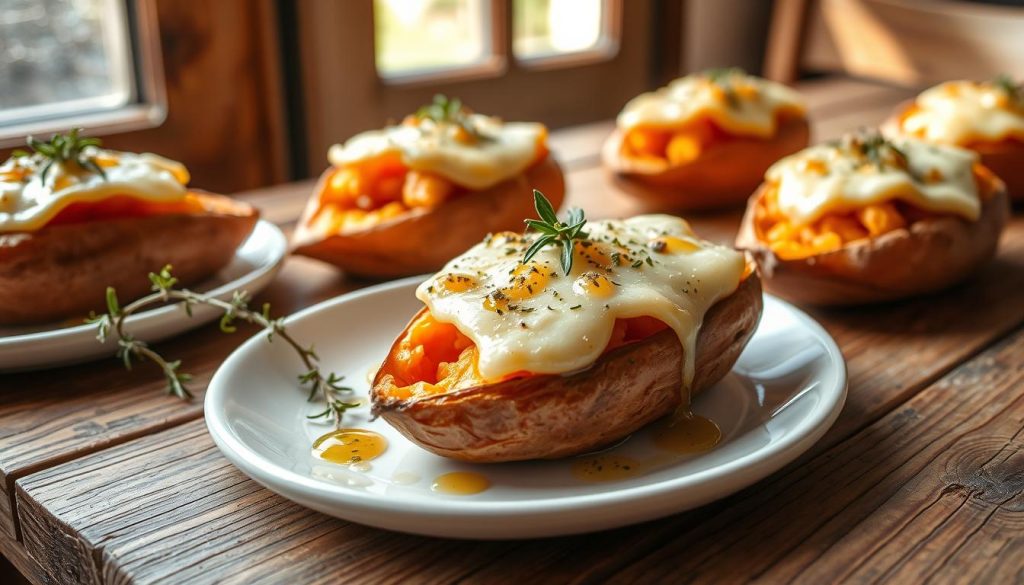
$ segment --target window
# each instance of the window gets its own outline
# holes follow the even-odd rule
[[[112,124],[123,130],[126,125],[137,127],[153,125],[163,113],[146,106],[156,106],[161,92],[157,91],[155,76],[142,83],[136,77],[136,59],[131,40],[133,23],[125,0],[6,0],[5,8],[0,13],[0,139],[19,141],[25,134],[52,131],[76,125],[95,128]]]
[[[508,68],[509,61],[526,66],[558,66],[580,64],[580,57],[593,62],[609,59],[614,56],[617,45],[617,32],[613,28],[616,0],[510,0],[506,2],[491,0],[375,0],[373,6],[375,62],[378,77],[390,83],[444,79],[501,76]],[[511,47],[506,47],[506,24],[511,17]]]
[[[375,0],[375,25],[376,65],[379,75],[385,78],[411,74],[459,68],[484,63],[493,55],[490,32],[490,3],[482,0]]]
[[[518,60],[532,60],[579,53],[607,52],[614,47],[614,40],[610,32],[611,16],[609,2],[602,0],[513,0],[513,53]]]

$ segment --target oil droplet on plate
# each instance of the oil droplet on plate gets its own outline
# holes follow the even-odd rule
[[[350,428],[332,431],[316,439],[312,447],[312,455],[323,460],[342,465],[351,465],[365,463],[378,457],[387,449],[387,440],[381,435],[375,432],[363,429]]]
[[[656,446],[669,452],[684,454],[695,454],[709,451],[719,443],[722,437],[721,432],[717,424],[707,418],[690,413],[686,413],[670,417],[658,423],[653,434],[653,440]]]
[[[615,481],[637,476],[643,472],[643,466],[641,462],[633,458],[611,453],[607,453],[596,456],[585,457],[572,463],[571,470],[573,476],[581,480],[595,482]]]
[[[431,489],[436,492],[457,495],[470,495],[482,492],[490,487],[490,482],[484,475],[474,472],[450,472],[437,477],[432,485]]]

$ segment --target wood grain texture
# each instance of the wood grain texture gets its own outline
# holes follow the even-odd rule
[[[103,145],[117,149],[156,152],[185,163],[191,172],[193,185],[210,191],[228,193],[286,181],[288,163],[276,33],[273,28],[274,6],[270,0],[231,0],[203,3],[157,0],[157,15],[168,103],[166,120],[157,128],[105,137]]]

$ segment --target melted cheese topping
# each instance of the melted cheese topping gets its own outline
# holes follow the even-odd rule
[[[71,203],[94,202],[115,196],[128,196],[147,201],[170,202],[181,200],[187,193],[188,171],[182,164],[153,154],[138,154],[96,149],[85,151],[105,171],[105,177],[86,169],[80,169],[76,163],[53,163],[43,180],[43,170],[49,160],[37,154],[10,159],[0,166],[0,233],[9,232],[31,231],[39,229]]]
[[[460,126],[423,119],[416,125],[404,124],[366,132],[354,136],[343,145],[333,145],[328,152],[329,161],[336,166],[356,163],[388,154],[398,154],[405,165],[411,169],[436,173],[462,186],[476,190],[486,189],[525,171],[537,158],[538,146],[543,144],[547,131],[544,125],[537,123],[504,123],[500,119],[471,113],[467,122],[481,138],[477,140],[466,140]]]
[[[901,200],[927,211],[957,214],[973,221],[980,215],[980,202],[972,168],[978,158],[975,153],[957,147],[937,145],[909,139],[893,142],[900,152],[882,152],[882,165],[847,140],[814,146],[778,161],[766,172],[766,179],[778,185],[778,207],[796,225],[808,224],[831,212],[846,212],[871,204],[889,200]]]
[[[947,144],[966,145],[978,140],[997,141],[1010,137],[1024,139],[1024,105],[1011,98],[1004,89],[992,84],[967,81],[954,81],[944,83],[925,91],[915,99],[915,108],[902,121],[901,128],[903,132],[929,141]]]
[[[801,95],[786,86],[739,72],[733,72],[714,80],[705,75],[693,75],[681,78],[654,92],[642,94],[627,103],[617,120],[619,128],[627,131],[639,127],[678,127],[705,117],[709,118],[721,128],[734,134],[770,137],[776,133],[778,110],[789,110],[802,113],[806,110]]]
[[[492,236],[449,263],[440,273],[417,288],[417,297],[425,303],[436,320],[453,324],[478,346],[480,374],[487,380],[497,380],[514,373],[567,374],[592,366],[608,345],[616,319],[649,316],[662,321],[675,331],[684,349],[683,378],[687,388],[693,376],[696,338],[707,309],[737,288],[746,265],[742,253],[698,239],[684,220],[668,215],[646,215],[624,220],[609,220],[587,223],[588,243],[577,243],[572,273],[565,276],[559,262],[559,247],[547,246],[526,265],[519,263],[524,253],[537,236],[506,233]]]

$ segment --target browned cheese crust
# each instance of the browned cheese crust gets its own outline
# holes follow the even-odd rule
[[[736,137],[711,147],[687,164],[671,167],[667,161],[659,165],[622,156],[623,133],[616,129],[607,140],[602,151],[604,163],[616,185],[629,194],[666,210],[703,210],[741,205],[758,186],[766,170],[780,158],[805,148],[809,142],[809,125],[805,117],[788,117],[781,121],[775,136],[769,139],[750,137]]]
[[[662,331],[644,340],[608,352],[587,370],[569,375],[538,375],[426,397],[402,400],[389,397],[384,389],[389,385],[391,374],[379,370],[370,393],[375,411],[410,440],[435,454],[466,461],[487,462],[558,458],[592,451],[617,441],[653,421],[674,412],[681,404],[683,350],[673,330]],[[706,390],[728,373],[756,328],[763,307],[759,277],[752,272],[731,295],[717,302],[708,312],[698,335],[692,395]]]
[[[207,278],[225,266],[254,227],[259,213],[250,206],[219,195],[202,194],[220,200],[216,209],[233,209],[233,213],[173,214],[86,222],[45,227],[37,231],[0,234],[0,324],[42,323],[85,316],[91,311],[105,308],[105,292],[108,285],[115,288],[122,303],[142,296],[151,290],[147,274],[170,264],[180,282],[186,287]]]
[[[478,242],[488,233],[523,230],[523,218],[534,216],[532,189],[540,189],[557,210],[564,199],[565,187],[562,171],[551,155],[521,174],[485,190],[469,193],[445,202],[436,208],[418,208],[368,229],[339,234],[322,235],[309,228],[309,221],[319,207],[316,195],[311,198],[293,239],[294,253],[312,257],[335,265],[351,274],[375,278],[392,278],[434,271]],[[314,193],[322,192],[326,173]]]
[[[937,291],[964,280],[994,256],[1000,236],[1009,214],[1008,199],[1005,188],[1000,185],[982,205],[980,219],[972,222],[957,216],[948,216],[922,220],[880,236],[849,243],[839,250],[802,259],[780,259],[757,236],[755,225],[755,209],[757,200],[767,187],[763,187],[750,199],[735,245],[752,253],[760,265],[767,291],[799,303],[824,306],[849,306],[895,300]]]

